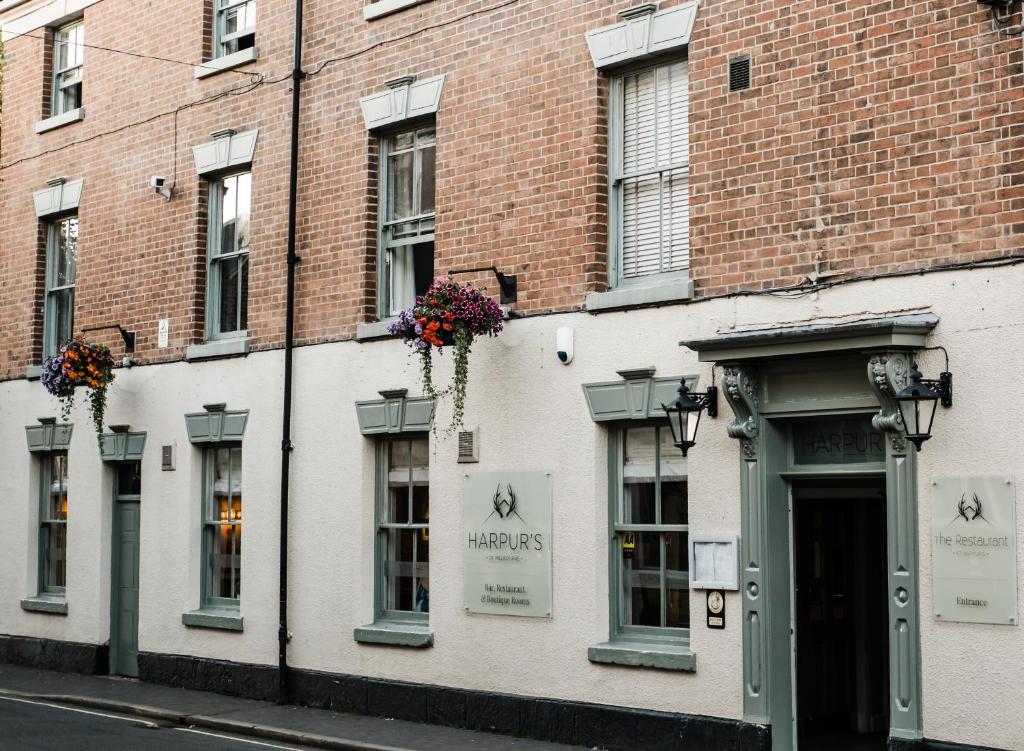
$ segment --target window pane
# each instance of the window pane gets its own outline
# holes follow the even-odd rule
[[[213,575],[212,590],[211,594],[215,597],[237,599],[240,595],[240,564],[241,530],[240,525],[229,524],[215,525],[215,536],[212,565]]]
[[[117,493],[120,495],[139,495],[141,492],[141,462],[121,462],[117,468]]]
[[[413,517],[412,522],[415,524],[425,524],[429,523],[429,487],[426,485],[419,485],[413,488]]]
[[[421,150],[421,200],[420,213],[426,213],[435,211],[435,162],[436,146],[429,146]]]
[[[655,491],[656,430],[652,427],[626,430],[625,435],[623,474],[623,499],[622,522],[628,524],[656,524]]]
[[[220,193],[221,213],[220,244],[220,254],[226,254],[233,253],[236,249],[236,237],[237,177],[229,177],[222,181]]]
[[[53,331],[54,337],[53,345],[54,349],[70,338],[73,332],[73,299],[74,291],[71,287],[52,293],[53,299],[54,327]]]
[[[68,486],[67,471],[67,459],[64,453],[51,454],[49,476],[49,500],[48,507],[49,519],[58,520],[66,520],[68,507],[67,490]]]
[[[387,599],[387,609],[412,611],[414,607],[415,585],[415,573],[413,563],[413,557],[419,530],[413,529],[387,529],[385,533],[387,541],[387,554],[385,566],[385,572],[387,584]],[[426,564],[421,567],[426,577]]]
[[[388,176],[389,194],[389,220],[397,219],[414,215],[414,199],[413,194],[414,172],[413,168],[414,158],[412,151],[389,155],[389,172]]]
[[[55,229],[55,245],[53,257],[54,268],[53,275],[53,287],[59,287],[74,285],[75,279],[77,254],[78,222],[77,218],[69,218],[59,222]]]
[[[404,524],[409,522],[409,495],[408,478],[403,481],[396,481],[389,483],[389,498],[387,516],[387,522],[394,523]]]
[[[46,536],[45,587],[66,587],[66,524],[62,523],[46,524]]]
[[[663,480],[661,485],[662,515],[662,524],[684,525],[688,524],[688,509],[687,498],[688,485],[685,480],[669,482]]]
[[[416,536],[416,554],[415,581],[414,610],[423,613],[429,612],[429,536],[426,530],[421,529]]]
[[[412,246],[414,285],[414,292],[417,296],[426,294],[434,278],[434,243],[420,243]],[[408,301],[410,305],[413,301],[411,298]]]
[[[666,627],[688,628],[690,624],[688,597],[688,533],[665,533],[666,567]]]
[[[241,255],[217,261],[220,277],[220,290],[219,333],[225,333],[247,329],[248,267],[248,255]]]
[[[252,177],[249,172],[236,177],[236,210],[235,214],[236,220],[235,229],[236,243],[236,249],[241,250],[248,249],[250,242],[251,181]]]
[[[661,557],[659,533],[644,532],[635,534],[636,549],[632,558],[624,560],[623,585],[624,623],[628,625],[661,626]]]

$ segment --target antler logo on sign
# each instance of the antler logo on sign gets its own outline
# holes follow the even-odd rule
[[[963,494],[957,506],[957,514],[953,521],[957,521],[962,518],[965,521],[970,522],[979,519],[985,522],[991,526],[991,524],[982,514],[982,502],[975,492],[971,502],[966,501],[966,494]]]
[[[482,473],[466,476],[464,503],[465,548],[464,553],[464,605],[468,612],[533,616],[551,616],[551,600],[551,487],[550,472],[522,472],[518,473]]]

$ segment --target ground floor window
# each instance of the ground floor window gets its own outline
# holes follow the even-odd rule
[[[204,605],[238,608],[241,588],[242,498],[242,451],[240,445],[223,444],[207,448],[204,453],[205,486],[204,495]]]
[[[382,441],[378,445],[378,462],[382,470],[377,503],[377,558],[381,572],[378,582],[378,615],[385,617],[425,617],[429,610],[430,589],[429,574],[429,453],[427,436],[410,438],[406,437]]]
[[[56,451],[41,455],[40,532],[39,561],[39,590],[43,593],[64,593],[66,585],[66,570],[68,495],[67,451]]]

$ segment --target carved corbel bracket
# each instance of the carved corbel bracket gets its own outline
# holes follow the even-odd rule
[[[749,457],[756,455],[756,441],[759,431],[759,423],[758,384],[757,375],[753,368],[747,365],[731,364],[724,367],[724,394],[736,418],[727,427],[728,436],[742,441],[744,454]]]
[[[911,355],[905,351],[875,353],[870,356],[867,371],[869,383],[881,406],[880,412],[872,417],[872,423],[875,429],[887,434],[895,451],[900,452],[905,450],[905,442],[903,436],[903,424],[895,397],[897,393],[908,385],[911,360]]]

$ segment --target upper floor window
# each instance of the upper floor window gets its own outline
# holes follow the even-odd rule
[[[247,328],[248,278],[248,266],[250,239],[251,173],[245,172],[211,180],[210,184],[208,257],[207,338],[245,335]]]
[[[239,444],[210,445],[204,452],[205,483],[203,521],[204,589],[203,606],[238,608],[241,585],[242,483],[242,450]]]
[[[435,180],[436,136],[434,124],[395,133],[382,139],[381,169],[381,189],[383,193],[381,224],[381,247],[383,256],[381,286],[382,291],[381,314],[385,316],[396,314],[413,303],[415,297],[426,292],[434,276]]]
[[[610,493],[612,500],[612,524],[615,538],[612,566],[616,581],[611,582],[617,637],[667,636],[688,637],[690,623],[689,606],[687,461],[673,444],[670,428],[666,425],[621,429],[612,436],[612,458],[617,476]]]
[[[53,47],[53,65],[52,116],[60,115],[82,107],[82,73],[84,53],[84,26],[81,19],[54,30]]]
[[[68,476],[66,451],[52,451],[40,455],[40,493],[39,506],[40,510],[39,549],[39,593],[63,594],[66,586],[67,521],[68,515]]]
[[[214,57],[221,57],[255,47],[256,0],[215,0],[214,39]]]
[[[689,267],[688,110],[688,62],[683,60],[630,71],[612,80],[612,113],[610,164],[612,190],[610,274],[612,287],[654,275],[674,272],[684,276]]]
[[[54,355],[61,344],[72,336],[78,232],[78,217],[70,216],[48,222],[46,226],[46,252],[44,326],[43,355],[47,357]]]

